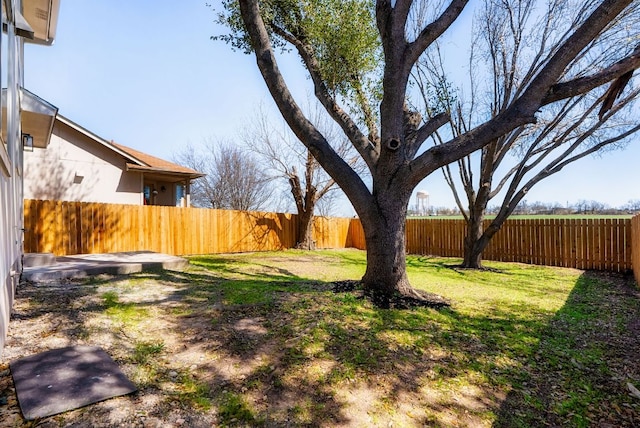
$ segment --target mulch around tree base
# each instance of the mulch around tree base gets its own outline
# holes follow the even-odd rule
[[[362,291],[362,297],[368,297],[376,306],[387,309],[410,309],[422,307],[428,307],[438,309],[448,307],[452,304],[442,297],[435,294],[417,290],[416,291],[422,298],[418,298],[396,294],[389,298],[379,298],[363,291],[361,282],[356,280],[346,280],[342,281],[334,281],[332,289],[334,293],[342,293],[358,291]]]

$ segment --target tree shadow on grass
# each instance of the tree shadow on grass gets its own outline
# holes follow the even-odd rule
[[[637,352],[640,347],[640,323],[637,318],[640,311],[640,291],[630,278],[617,275],[593,272],[586,272],[580,277],[565,304],[556,314],[541,334],[539,343],[523,366],[520,376],[513,384],[513,388],[499,409],[494,427],[532,426],[604,426],[629,427],[640,426],[640,400],[630,395],[627,382],[640,386],[640,362],[637,357]]]
[[[256,305],[225,305],[218,309],[213,330],[201,331],[194,340],[214,347],[230,370],[213,361],[199,368],[223,417],[226,424],[236,420],[253,425],[282,426],[329,426],[339,424],[382,424],[398,419],[400,423],[420,425],[446,422],[451,414],[465,415],[471,424],[479,421],[500,397],[499,389],[484,384],[470,385],[459,402],[457,392],[433,390],[440,397],[432,401],[425,383],[435,380],[440,384],[454,384],[471,370],[487,376],[497,376],[497,386],[515,376],[509,366],[500,372],[505,342],[514,344],[513,354],[522,353],[521,346],[532,346],[541,328],[540,320],[515,319],[510,311],[494,312],[488,317],[466,317],[452,310],[441,311],[438,324],[433,324],[434,311],[425,308],[412,311],[382,310],[368,305],[355,294],[323,292],[321,287],[309,290],[281,293],[281,284],[267,281],[253,286],[269,288],[277,297]],[[234,397],[236,412],[228,410],[223,397]],[[208,309],[202,308],[204,318],[211,315]],[[375,414],[378,420],[367,420],[370,414]],[[359,397],[365,402],[353,403]],[[187,331],[185,324],[180,330]]]
[[[616,396],[599,395],[603,385],[613,385],[601,375],[605,369],[638,380],[638,364],[621,345],[638,348],[637,297],[631,291],[588,273],[580,278],[564,308],[552,317],[543,311],[535,314],[517,302],[474,316],[452,309],[381,310],[373,306],[353,292],[333,293],[333,284],[306,279],[284,272],[274,272],[273,278],[250,276],[240,279],[227,279],[211,265],[208,271],[194,268],[186,272],[158,272],[133,275],[127,279],[104,277],[88,282],[59,299],[47,299],[44,290],[25,289],[19,307],[20,320],[36,321],[45,316],[63,317],[66,327],[51,334],[75,344],[100,339],[88,320],[102,318],[113,332],[103,344],[118,363],[134,376],[140,390],[135,396],[121,398],[117,407],[100,404],[62,416],[65,423],[94,424],[118,419],[119,423],[134,422],[143,408],[146,416],[167,424],[180,420],[188,426],[327,426],[344,425],[367,426],[413,426],[488,425],[497,416],[496,426],[531,426],[573,424],[583,398],[571,407],[554,395],[583,388],[590,403],[603,407],[612,402],[624,413],[633,403],[621,389]],[[114,309],[141,314],[141,320],[116,321]],[[613,421],[623,426],[627,420],[614,413]],[[157,404],[151,408],[143,407],[153,396]],[[146,349],[155,352],[142,359],[141,352]],[[615,314],[609,320],[601,312]],[[575,325],[593,326],[576,330]],[[578,387],[568,386],[579,379]]]
[[[427,268],[438,273],[446,271],[449,272],[454,272],[463,275],[464,273],[458,270],[459,264],[457,263],[452,263],[451,259],[449,258],[426,256],[415,256],[406,258],[406,264],[408,268],[418,268],[422,269]]]
[[[271,266],[267,264],[256,263],[255,261],[249,261],[240,257],[236,258],[221,258],[213,256],[191,256],[190,261],[191,265],[202,267],[209,270],[214,271],[220,274],[241,274],[244,276],[250,276],[257,279],[270,280],[275,280],[274,276],[280,276],[285,280],[290,278],[299,279],[302,278],[294,274],[287,269]]]
[[[53,343],[75,344],[84,343],[102,345],[133,379],[141,390],[133,396],[122,398],[135,408],[146,395],[160,395],[159,404],[145,415],[165,422],[177,402],[185,410],[180,417],[190,426],[204,426],[212,422],[209,405],[216,410],[215,422],[225,425],[316,426],[356,423],[362,414],[351,414],[349,398],[342,391],[371,390],[372,398],[381,398],[370,378],[382,374],[395,378],[393,365],[395,360],[407,360],[413,351],[401,349],[388,354],[383,341],[378,337],[385,329],[377,318],[382,312],[371,307],[366,310],[372,313],[350,326],[349,317],[364,303],[351,294],[336,295],[331,290],[332,284],[302,280],[294,275],[283,280],[281,272],[275,280],[229,280],[208,272],[156,272],[129,276],[126,281],[121,277],[103,277],[54,289],[35,286],[22,288],[19,314],[14,321],[39,323],[53,316],[66,328],[37,334],[47,334],[57,341],[36,341],[23,336],[22,352],[30,340],[29,354],[46,350]],[[63,415],[65,423],[92,424],[113,421],[118,413],[126,415],[118,423],[129,423],[135,415],[127,415],[125,404],[118,411],[106,404],[97,404],[88,411],[75,411]],[[153,359],[140,358],[139,349],[161,349]],[[89,320],[103,319],[101,332]],[[13,341],[11,353],[21,346]],[[140,372],[149,374],[144,380],[140,380]],[[396,385],[412,384],[406,379]],[[13,325],[16,335],[20,326]]]

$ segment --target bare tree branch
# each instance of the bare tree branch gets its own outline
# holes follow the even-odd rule
[[[628,82],[634,70],[640,68],[640,45],[638,45],[631,54],[627,57],[597,73],[587,77],[583,77],[554,85],[549,90],[547,94],[543,99],[541,104],[544,105],[563,99],[581,94],[614,80],[626,76]],[[622,89],[625,89],[623,84]]]
[[[407,47],[406,62],[405,67],[408,67],[407,73],[410,70],[427,48],[445,32],[461,14],[469,0],[452,0],[448,7],[436,20],[425,27],[418,36],[414,42],[410,43]],[[405,20],[406,23],[406,15]]]

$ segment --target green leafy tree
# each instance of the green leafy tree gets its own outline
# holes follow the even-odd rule
[[[378,304],[386,305],[394,294],[429,299],[411,286],[406,274],[405,220],[412,191],[426,177],[436,170],[481,148],[517,128],[535,123],[538,112],[542,107],[588,92],[617,79],[640,66],[640,57],[632,55],[612,61],[604,69],[593,69],[586,61],[581,63],[582,70],[566,74],[576,57],[589,52],[595,39],[607,32],[612,22],[631,4],[632,0],[588,1],[575,25],[561,37],[556,49],[548,54],[527,84],[512,98],[501,112],[437,146],[425,150],[424,143],[437,130],[451,121],[447,111],[425,119],[411,108],[410,74],[416,63],[446,31],[467,31],[462,27],[453,25],[468,6],[468,1],[431,2],[407,0],[238,0],[225,0],[219,20],[229,25],[230,33],[223,39],[253,54],[270,93],[287,124],[349,198],[363,225],[367,248],[367,268],[362,280],[364,287]],[[333,149],[325,137],[304,114],[294,99],[278,66],[276,48],[290,49],[296,52],[309,75],[315,95],[361,156],[371,172],[371,186]]]

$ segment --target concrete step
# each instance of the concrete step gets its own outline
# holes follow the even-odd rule
[[[146,271],[165,270],[181,270],[188,266],[188,260],[180,257],[146,251],[128,252],[101,254],[76,255],[54,258],[54,263],[47,265],[26,266],[26,256],[22,279],[26,281],[39,282],[47,282],[71,278],[85,278],[89,276],[102,274],[121,275]]]
[[[56,258],[53,253],[24,253],[23,265],[25,268],[30,267],[36,267],[51,266],[56,264]]]

